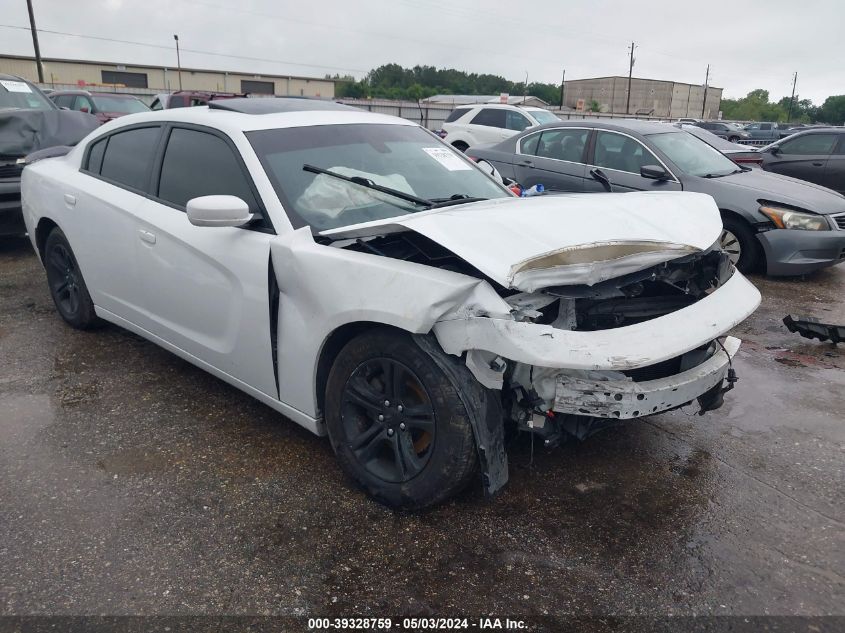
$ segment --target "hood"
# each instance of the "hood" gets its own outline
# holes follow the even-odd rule
[[[682,192],[552,195],[520,199],[508,198],[437,209],[324,231],[320,234],[336,239],[368,237],[411,230],[425,236],[459,256],[500,285],[528,292],[554,285],[593,284],[680,257],[706,250],[717,241],[722,227],[718,210],[711,196]]]
[[[845,197],[827,188],[805,181],[765,171],[760,168],[749,171],[711,179],[698,179],[694,186],[699,190],[711,194],[716,200],[717,204],[721,204],[724,198],[726,206],[730,207],[729,202],[736,199],[736,194],[743,194],[754,200],[764,200],[776,203],[780,203],[825,215],[845,212]],[[685,187],[693,184],[687,180]]]
[[[60,110],[2,110],[0,114],[0,155],[21,157],[44,148],[62,145],[75,145],[92,131],[98,128],[101,123],[92,115],[76,111]]]

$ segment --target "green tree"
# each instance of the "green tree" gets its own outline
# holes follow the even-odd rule
[[[845,95],[838,95],[828,97],[819,109],[818,120],[833,125],[843,125],[845,122]]]

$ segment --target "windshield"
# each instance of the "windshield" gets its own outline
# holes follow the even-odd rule
[[[663,153],[685,173],[693,176],[708,177],[723,176],[739,170],[736,164],[707,143],[686,132],[680,131],[667,133],[653,134],[648,137],[654,146]]]
[[[19,109],[55,110],[56,108],[49,99],[45,97],[38,91],[26,82],[17,80],[0,80],[0,110]]]
[[[246,133],[295,228],[307,225],[318,231],[408,214],[425,209],[423,205],[335,177],[302,169],[307,166],[370,182],[378,186],[407,194],[409,198],[418,198],[433,202],[447,200],[455,196],[490,199],[509,197],[509,193],[478,169],[461,154],[444,145],[420,127],[407,125],[352,124],[300,127],[255,131]]]
[[[544,110],[531,110],[530,113],[540,124],[552,123],[560,121],[559,117],[548,111]]]
[[[132,98],[126,98],[96,95],[92,97],[97,110],[102,112],[130,114],[149,111],[149,108],[139,100]]]

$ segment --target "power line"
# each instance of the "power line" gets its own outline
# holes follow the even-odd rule
[[[235,59],[273,63],[286,64],[297,66],[315,68],[326,70],[338,70],[350,72],[366,73],[368,70],[305,63],[295,61],[234,55],[194,49],[181,49],[185,52]],[[141,42],[96,36],[44,29],[37,29],[38,33],[66,36],[108,42],[162,49],[172,51],[172,46],[167,46],[145,42]],[[0,24],[0,28],[23,30],[31,30],[27,27],[14,25]]]

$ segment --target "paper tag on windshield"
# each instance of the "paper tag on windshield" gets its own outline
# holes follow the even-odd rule
[[[0,84],[9,92],[28,93],[32,92],[31,88],[24,82],[7,80],[0,80]]]
[[[421,149],[448,170],[452,171],[463,170],[469,170],[473,167],[468,164],[450,150],[446,148],[434,147],[424,147]]]

